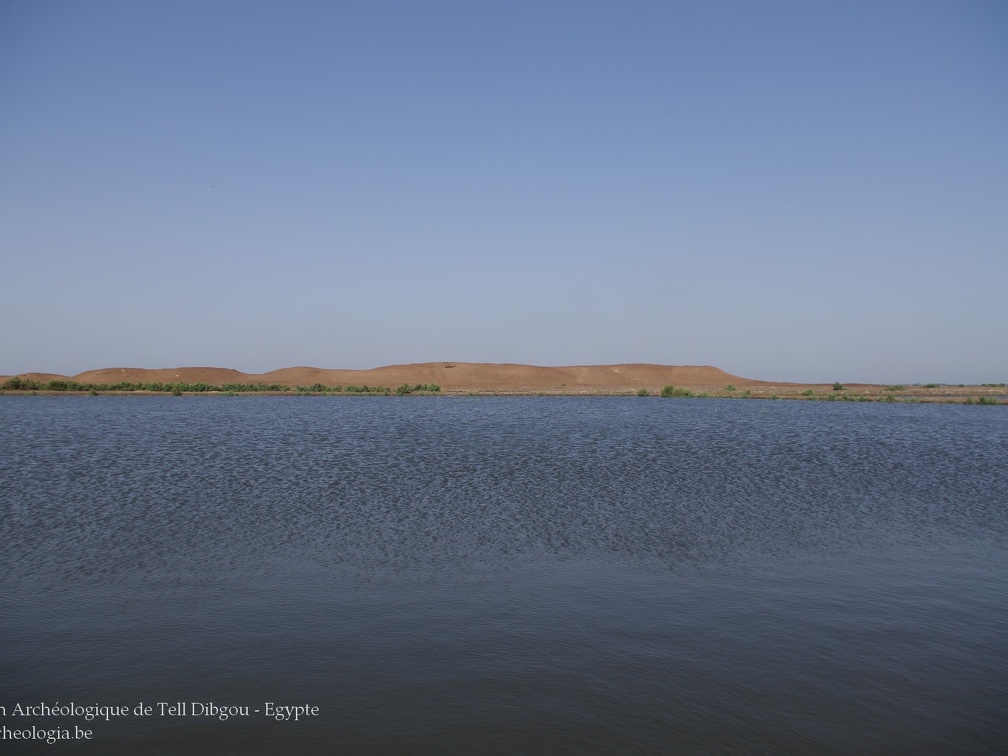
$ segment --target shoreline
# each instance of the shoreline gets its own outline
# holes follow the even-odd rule
[[[1008,405],[1008,388],[994,385],[940,387],[933,389],[910,386],[898,391],[889,391],[883,386],[857,386],[836,390],[816,384],[807,386],[790,384],[786,388],[776,387],[728,391],[723,388],[694,389],[672,386],[633,390],[587,390],[569,391],[562,389],[459,389],[401,392],[392,387],[368,386],[364,391],[348,390],[338,387],[334,390],[315,390],[311,387],[288,387],[284,389],[237,390],[214,387],[192,391],[187,385],[160,390],[138,389],[124,390],[99,386],[68,390],[43,387],[19,389],[0,388],[0,396],[51,396],[74,397],[124,396],[247,397],[257,396],[280,397],[441,397],[446,398],[489,397],[588,398],[615,397],[642,399],[668,399],[693,400],[712,399],[789,401],[867,402],[917,404],[957,404]]]
[[[238,395],[317,396],[366,395],[511,396],[617,396],[691,398],[780,399],[793,400],[1008,404],[1007,384],[956,385],[946,384],[801,383],[757,380],[737,376],[711,366],[672,366],[641,363],[587,366],[547,367],[513,364],[438,362],[387,366],[365,370],[323,369],[311,367],[286,368],[261,374],[248,374],[227,368],[189,367],[154,369],[132,368],[106,368],[68,376],[46,373],[25,373],[15,376],[0,376],[0,395]]]

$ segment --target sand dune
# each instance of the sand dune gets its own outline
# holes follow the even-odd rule
[[[255,375],[218,367],[188,367],[152,369],[118,367],[87,371],[74,376],[45,373],[22,373],[19,377],[43,383],[55,380],[70,380],[99,387],[122,383],[202,383],[218,386],[224,384],[278,384],[294,388],[349,386],[365,385],[393,390],[403,384],[438,384],[442,394],[629,395],[645,390],[655,396],[667,385],[688,389],[698,396],[770,398],[807,398],[856,400],[966,402],[983,396],[1005,404],[1003,383],[978,386],[919,385],[897,386],[848,382],[838,388],[832,383],[807,384],[747,379],[711,366],[676,366],[635,363],[629,364],[553,367],[512,364],[449,362],[431,362],[381,367],[365,370],[325,369],[306,366],[285,368]],[[0,376],[1,384],[13,376]]]
[[[208,367],[187,367],[156,369],[130,368],[109,368],[87,371],[74,376],[32,373],[20,374],[25,378],[43,381],[66,378],[82,383],[106,385],[122,382],[203,383],[276,383],[292,386],[365,384],[392,387],[402,384],[436,383],[445,391],[552,391],[568,393],[637,390],[641,388],[656,389],[668,384],[687,387],[723,386],[730,383],[740,387],[763,383],[736,376],[711,366],[672,366],[640,364],[551,367],[511,364],[448,362],[429,362],[403,365],[393,365],[364,370],[324,369],[306,366],[285,368],[261,374],[247,374],[232,369]]]
[[[111,384],[122,382],[143,383],[151,382],[170,383],[201,383],[218,384],[239,382],[246,383],[258,382],[247,375],[233,369],[204,367],[185,367],[183,368],[148,369],[134,368],[108,368],[89,371],[73,376],[72,380],[82,383]]]
[[[437,383],[444,390],[478,390],[521,391],[586,388],[595,389],[624,389],[663,385],[671,383],[678,385],[722,385],[729,382],[746,383],[746,379],[735,377],[714,367],[689,367],[642,365],[547,367],[512,364],[438,362],[388,366],[367,370],[327,370],[306,367],[282,369],[250,378],[257,381],[301,385],[320,383],[327,385],[361,384],[395,386],[404,383]]]

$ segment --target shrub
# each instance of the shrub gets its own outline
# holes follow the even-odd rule
[[[835,391],[840,391],[845,390],[845,387],[838,381],[833,384],[832,390]]]
[[[407,395],[415,392],[432,393],[436,393],[440,392],[440,387],[438,384],[430,383],[417,384],[411,385],[405,383],[396,388],[396,395]]]
[[[687,389],[682,388],[671,385],[665,385],[661,392],[661,396],[667,398],[686,398],[693,397],[693,393]]]
[[[732,384],[728,384],[725,388],[725,390],[729,393],[731,393],[737,390],[735,386]]]
[[[645,397],[649,395],[649,393],[647,389],[646,388],[642,388],[637,391],[637,396],[641,397]]]
[[[354,394],[383,394],[387,395],[390,393],[390,389],[379,386],[369,386],[365,384],[363,385],[352,385],[345,387],[344,392]]]
[[[24,391],[37,390],[43,387],[40,382],[26,379],[19,376],[15,376],[5,381],[1,387],[6,390],[19,391]]]

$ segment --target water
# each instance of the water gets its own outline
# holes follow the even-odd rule
[[[997,753],[1008,741],[1008,416],[996,407],[618,398],[8,397],[0,399],[0,701],[7,730],[91,729],[92,741],[3,740],[4,752],[143,753]],[[16,716],[16,704],[128,706],[129,716],[88,721],[82,716]],[[318,706],[318,714],[286,722],[264,716],[266,704]],[[248,713],[222,718],[193,712],[193,704],[247,707]],[[186,717],[167,714],[175,702],[186,702]],[[140,702],[153,708],[148,717],[132,713]]]

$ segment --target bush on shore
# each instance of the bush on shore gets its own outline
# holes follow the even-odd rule
[[[396,388],[396,395],[408,395],[414,393],[439,393],[441,389],[439,385],[434,383],[416,384],[411,385],[405,383]]]
[[[665,385],[661,391],[661,396],[667,398],[690,398],[694,396],[693,392],[687,389],[670,385]]]
[[[253,384],[230,383],[215,385],[202,382],[192,383],[131,382],[125,381],[109,384],[80,383],[72,380],[59,379],[43,382],[15,376],[0,384],[0,390],[23,391],[76,392],[134,392],[173,393],[177,391],[185,393],[229,392],[244,393],[267,392],[290,392],[291,387],[281,384]]]

